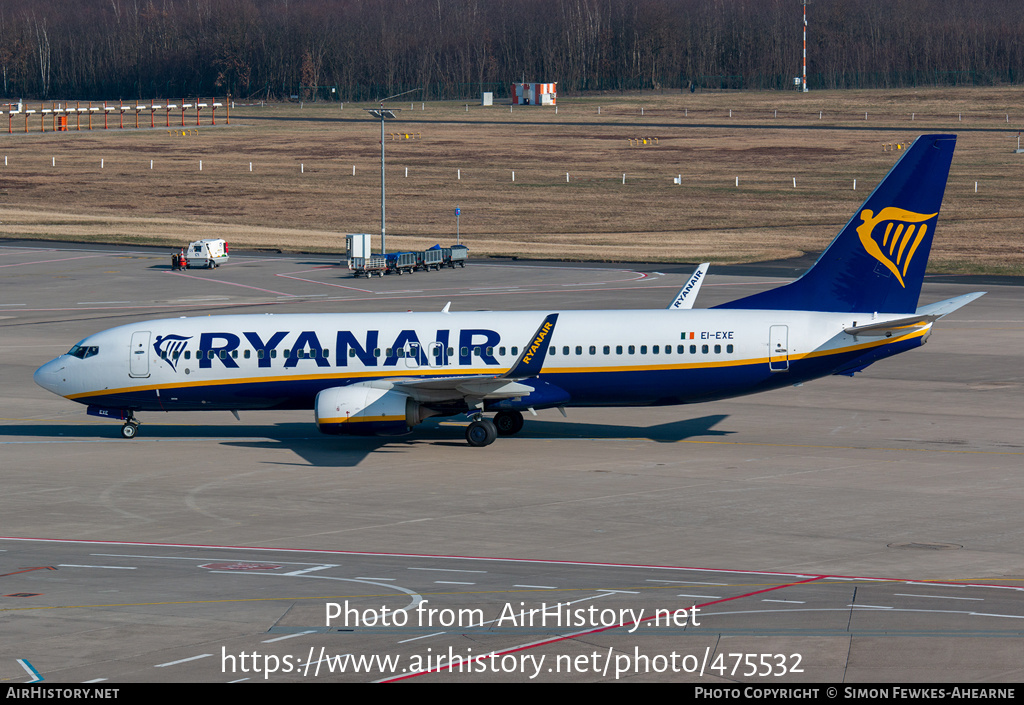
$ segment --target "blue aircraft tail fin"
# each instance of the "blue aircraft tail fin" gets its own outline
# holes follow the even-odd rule
[[[956,135],[921,135],[898,161],[812,267],[802,277],[787,285],[721,305],[715,308],[797,310],[843,312],[913,313],[916,309],[955,146]]]

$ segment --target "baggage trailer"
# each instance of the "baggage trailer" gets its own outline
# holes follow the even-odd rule
[[[383,255],[372,255],[368,257],[353,257],[348,259],[348,267],[352,272],[354,277],[366,276],[368,278],[376,275],[382,277],[388,270],[388,265],[387,258]]]
[[[376,255],[372,254],[373,234],[346,234],[346,258],[343,262],[355,277],[364,276],[370,277],[375,275],[412,273],[418,269],[426,271],[458,266],[464,267],[468,251],[465,246],[457,245],[447,248],[438,244],[424,251],[391,253]]]
[[[346,261],[344,262],[355,277],[363,276],[370,277],[374,275],[382,276],[389,270],[385,255],[372,255],[372,235],[364,233],[346,235]]]
[[[417,253],[413,252],[403,252],[401,253],[393,253],[385,255],[387,262],[387,273],[393,273],[400,275],[407,272],[412,273],[418,265],[418,260]]]
[[[420,253],[420,260],[417,266],[425,271],[434,270],[440,270],[444,262],[443,252],[439,245],[435,246]]]
[[[448,264],[452,269],[459,265],[460,269],[465,267],[465,263],[468,257],[468,247],[460,245],[455,245],[450,248],[451,254]]]

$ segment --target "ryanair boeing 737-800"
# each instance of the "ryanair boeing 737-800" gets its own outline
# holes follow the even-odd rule
[[[139,411],[312,409],[320,431],[327,434],[401,434],[428,418],[468,415],[467,441],[481,447],[523,428],[523,412],[552,407],[676,405],[727,398],[786,386],[829,375],[854,373],[879,360],[923,345],[935,321],[983,294],[975,293],[919,307],[918,300],[955,145],[955,135],[924,135],[915,141],[808,272],[792,283],[710,309],[693,310],[692,303],[707,267],[702,265],[667,310],[463,312],[355,314],[240,315],[156,320],[122,326],[89,336],[35,372],[35,382],[50,391],[87,406],[90,414],[122,420],[122,436],[136,436]]]

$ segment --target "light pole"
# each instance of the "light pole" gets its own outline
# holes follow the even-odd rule
[[[381,255],[386,254],[386,228],[385,205],[385,158],[384,125],[386,119],[396,119],[395,111],[399,109],[385,109],[381,100],[380,109],[364,109],[371,114],[380,119],[381,172]]]
[[[381,171],[381,254],[386,254],[386,231],[385,208],[385,157],[384,134],[384,122],[388,119],[397,119],[396,112],[400,112],[400,109],[384,109],[384,101],[421,90],[417,88],[385,98],[380,100],[380,107],[376,109],[364,109],[372,115],[380,119]]]
[[[807,24],[807,12],[806,8],[809,0],[800,0],[803,7],[803,54],[802,61],[803,65],[802,72],[802,92],[808,92],[807,81],[807,51],[806,46]]]

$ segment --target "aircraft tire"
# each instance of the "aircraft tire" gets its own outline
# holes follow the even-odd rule
[[[466,433],[467,442],[474,447],[483,447],[492,444],[497,436],[497,431],[493,423],[487,418],[472,422],[467,428]]]
[[[514,435],[521,431],[524,425],[523,415],[517,411],[500,411],[495,416],[493,420],[494,425],[499,436],[509,436]]]
[[[123,438],[127,439],[131,439],[137,436],[138,425],[134,423],[127,423],[122,426],[121,430],[121,434]]]

